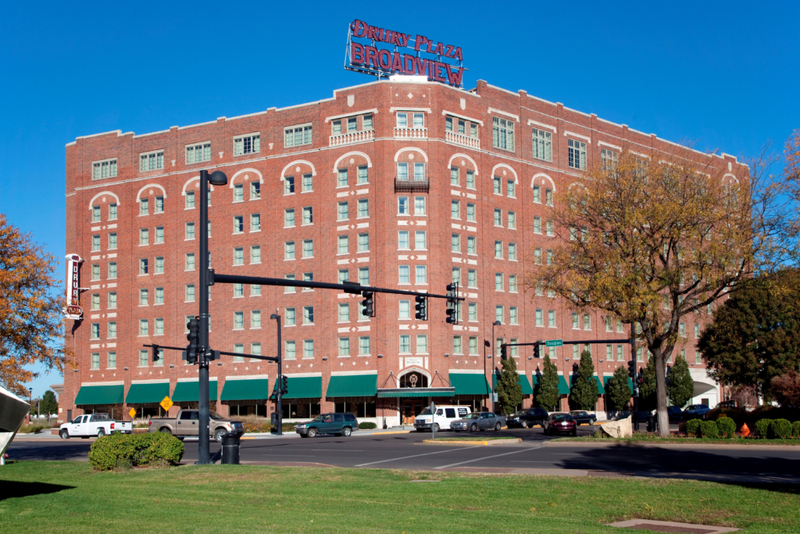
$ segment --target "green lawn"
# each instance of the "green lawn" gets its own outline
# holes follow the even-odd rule
[[[0,468],[0,523],[3,532],[100,532],[256,532],[463,533],[472,532],[615,533],[630,532],[603,526],[610,522],[632,518],[699,522],[738,527],[749,533],[800,532],[800,487],[780,486],[757,488],[701,482],[617,478],[504,476],[363,469],[265,467],[261,466],[198,466],[96,473],[84,462],[16,462]]]

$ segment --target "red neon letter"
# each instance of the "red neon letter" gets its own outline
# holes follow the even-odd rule
[[[364,46],[355,42],[351,42],[351,51],[350,58],[352,63],[360,65],[364,63]]]
[[[378,52],[378,61],[381,69],[389,71],[391,67],[391,53],[387,50],[383,49]]]
[[[366,59],[365,63],[368,68],[372,67],[378,69],[377,53],[377,49],[372,46],[365,46],[366,54]]]
[[[366,31],[365,23],[359,20],[355,20],[351,25],[352,32],[354,37],[363,38]]]
[[[420,35],[417,35],[415,41],[414,49],[415,51],[419,51],[421,46],[429,40],[425,37]]]

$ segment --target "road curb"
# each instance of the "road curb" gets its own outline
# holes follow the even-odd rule
[[[432,439],[428,440],[424,440],[420,443],[416,443],[415,445],[433,445],[454,446],[452,445],[461,446],[488,446],[507,445],[522,443],[521,438],[513,438],[511,439],[483,440],[452,440],[442,439],[438,440]]]

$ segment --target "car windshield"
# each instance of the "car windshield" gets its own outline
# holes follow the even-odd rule
[[[217,413],[213,411],[210,411],[209,414],[210,418],[214,420],[222,420],[223,418],[222,416]]]
[[[554,421],[561,420],[568,420],[572,419],[570,415],[568,414],[557,414],[551,417]]]
[[[431,413],[429,407],[425,407],[420,413],[420,415],[426,415]]]
[[[524,413],[528,413],[524,410],[521,410],[514,413],[513,416],[520,416],[526,414]]]
[[[480,415],[477,413],[474,413],[467,415],[463,418],[466,419],[476,419],[480,418]]]

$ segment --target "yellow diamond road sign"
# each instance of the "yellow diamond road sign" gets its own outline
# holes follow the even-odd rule
[[[170,396],[165,396],[163,400],[160,403],[161,407],[166,411],[170,411],[169,410],[173,405],[173,403],[169,397]]]
[[[129,415],[132,419],[135,418],[136,414],[136,410],[134,408],[130,408],[132,409],[128,412],[129,414]]]

